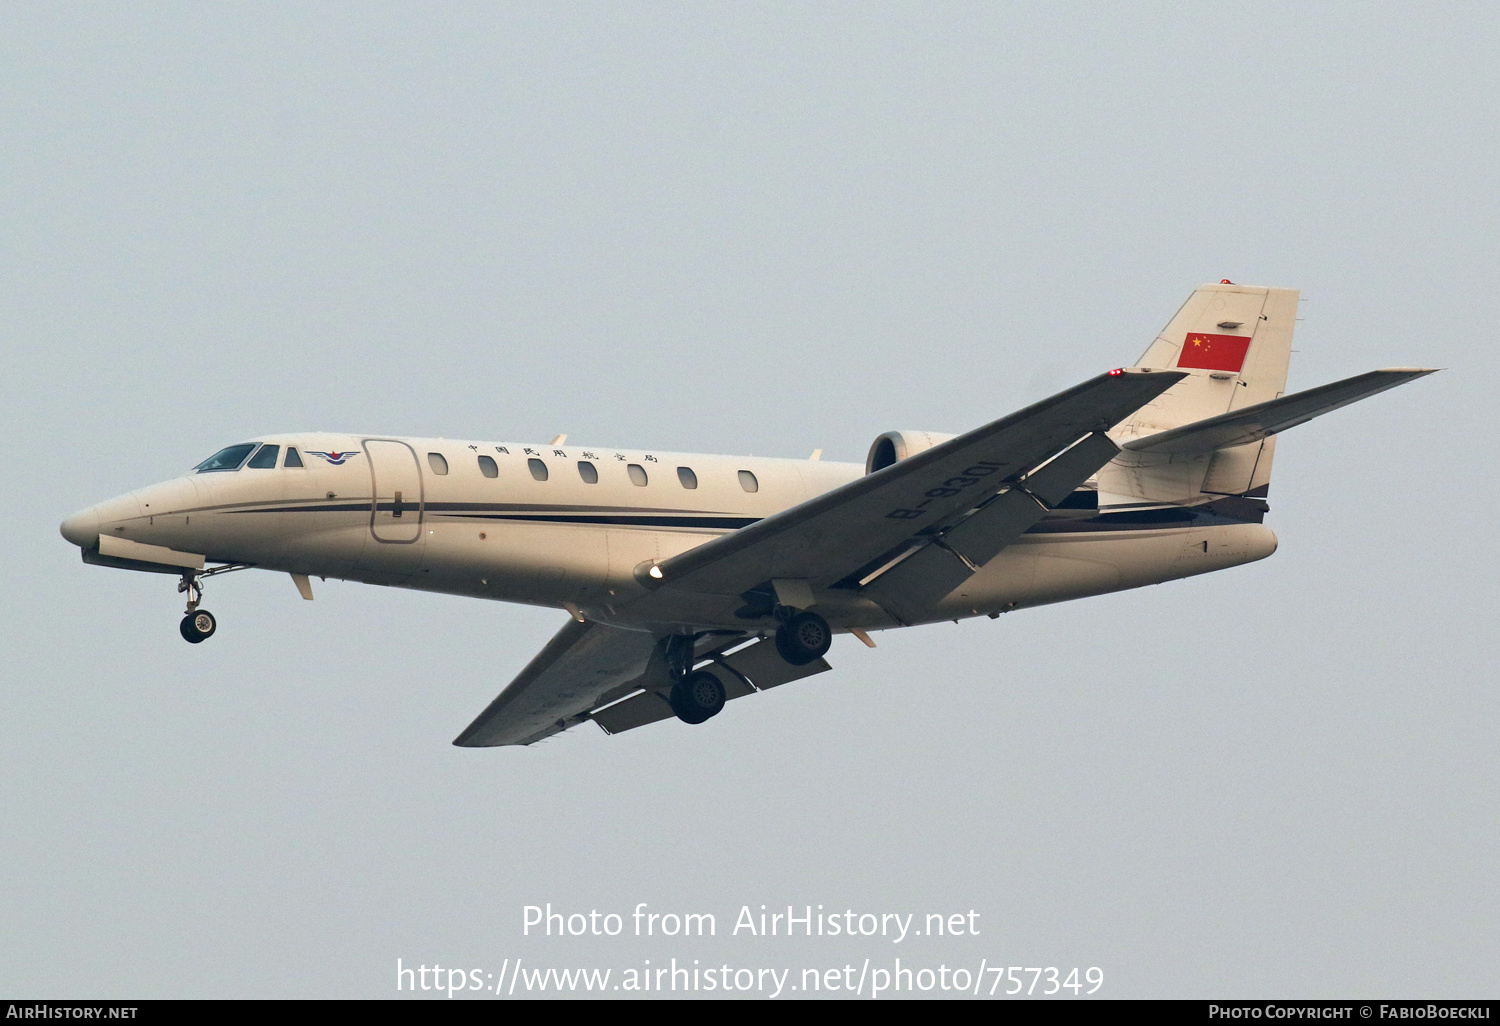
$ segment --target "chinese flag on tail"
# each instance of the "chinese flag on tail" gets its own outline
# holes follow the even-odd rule
[[[1247,336],[1201,333],[1188,333],[1177,363],[1178,368],[1194,368],[1237,373],[1241,370],[1251,339]]]

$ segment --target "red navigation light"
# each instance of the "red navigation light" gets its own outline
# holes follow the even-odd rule
[[[1119,368],[1109,370],[1108,375],[1111,376],[1118,376],[1123,374],[1123,369]]]
[[[1223,284],[1235,284],[1228,279],[1222,279],[1220,283]]]

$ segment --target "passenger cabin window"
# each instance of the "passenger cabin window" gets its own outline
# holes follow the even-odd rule
[[[648,477],[644,467],[638,464],[628,464],[627,469],[629,477],[633,484],[637,486],[646,486],[648,483]]]
[[[255,443],[245,443],[228,447],[223,449],[198,465],[194,468],[196,472],[200,473],[238,470],[241,464],[245,459],[256,447]]]
[[[540,459],[532,458],[528,460],[528,467],[533,478],[538,481],[547,481],[549,475],[547,465]]]
[[[596,484],[599,478],[597,469],[592,462],[584,461],[579,461],[577,465],[578,471],[581,478],[585,483],[592,484]]]
[[[261,447],[245,466],[249,468],[260,469],[275,469],[281,446],[268,444]]]
[[[439,475],[447,475],[449,471],[448,463],[442,454],[434,452],[429,452],[427,456],[429,464],[434,474]]]
[[[752,493],[758,492],[758,481],[753,472],[746,470],[738,470],[738,478],[742,488],[747,492]]]
[[[498,468],[495,460],[491,457],[487,455],[479,455],[477,459],[479,468],[484,477],[489,478],[498,478]]]
[[[698,481],[696,475],[692,469],[687,467],[677,467],[677,475],[683,488],[688,489],[696,489],[698,486]]]
[[[286,468],[303,468],[304,464],[296,447],[288,447],[283,466]]]

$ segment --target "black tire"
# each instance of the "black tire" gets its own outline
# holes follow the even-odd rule
[[[670,702],[679,719],[691,724],[703,723],[721,711],[727,699],[726,690],[717,676],[710,672],[700,671],[688,675],[673,687]]]
[[[668,696],[669,704],[677,717],[684,722],[689,723],[701,722],[692,718],[692,713],[686,709],[683,704],[680,686],[674,685]]]
[[[809,664],[822,657],[830,649],[832,638],[831,630],[825,619],[813,612],[803,611],[793,615],[775,633],[776,650],[787,663],[798,666]]]
[[[185,615],[180,625],[180,632],[183,638],[189,642],[195,644],[200,643],[213,635],[217,628],[216,620],[212,614],[205,610],[201,610]]]

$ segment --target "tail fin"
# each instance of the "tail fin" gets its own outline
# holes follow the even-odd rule
[[[1185,370],[1189,375],[1110,432],[1117,445],[1279,398],[1285,387],[1299,295],[1298,290],[1238,285],[1226,282],[1199,286],[1148,348],[1136,366]],[[1100,510],[1206,502],[1227,495],[1263,498],[1267,493],[1276,438],[1270,437],[1256,443],[1191,454],[1166,454],[1125,451],[1098,473]]]

